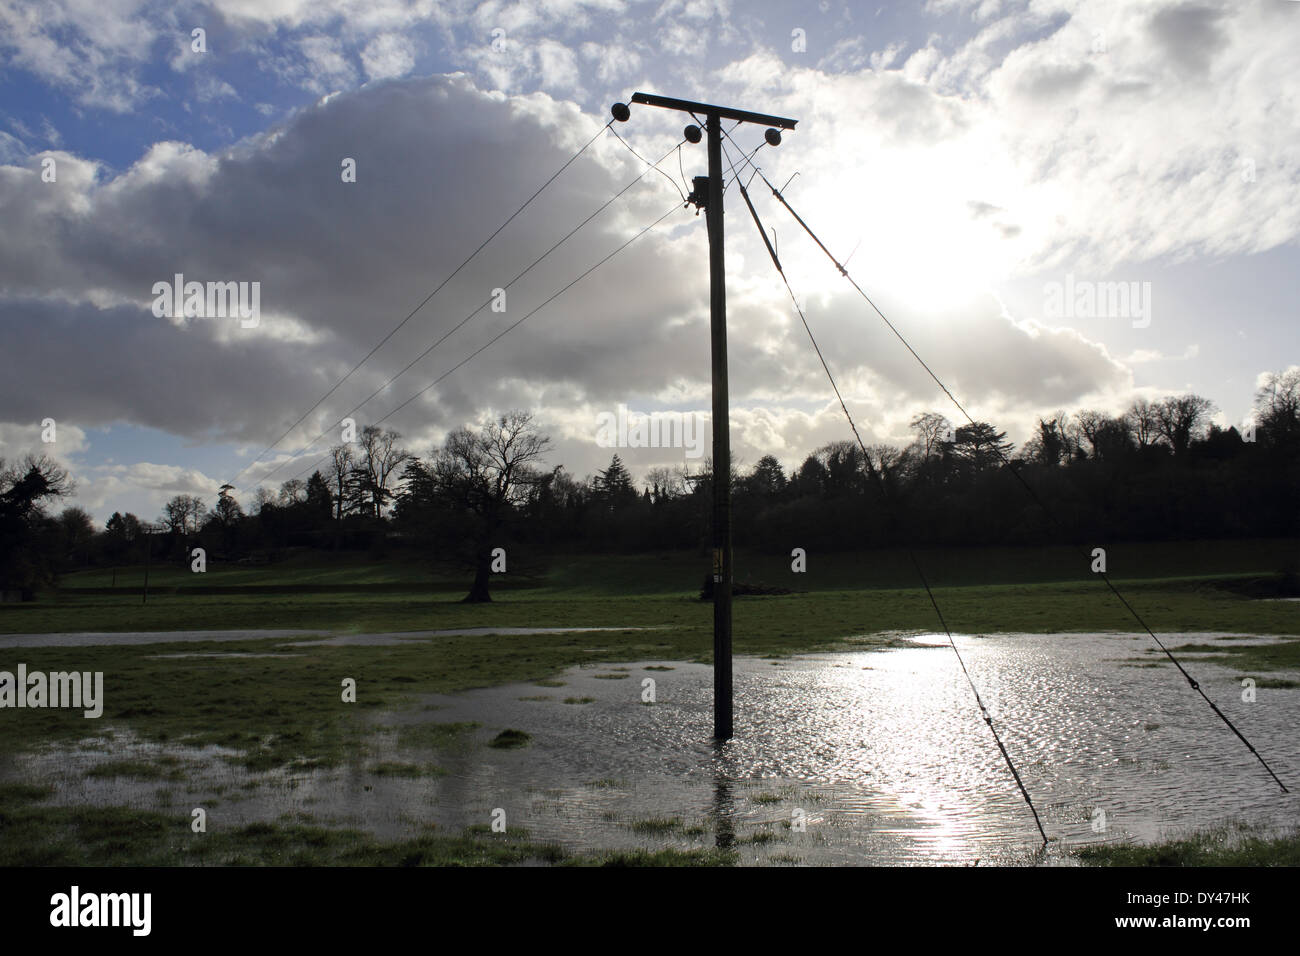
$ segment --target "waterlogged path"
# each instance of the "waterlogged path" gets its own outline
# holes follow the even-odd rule
[[[59,789],[55,801],[189,806],[218,784],[224,795],[219,818],[231,824],[306,812],[316,820],[364,827],[385,838],[410,836],[429,821],[452,830],[490,822],[495,809],[535,840],[558,842],[573,850],[733,846],[744,863],[876,864],[1065,862],[1067,846],[1130,839],[1150,841],[1235,820],[1278,831],[1300,824],[1298,798],[1281,793],[1250,754],[1170,666],[1142,666],[1158,660],[1148,636],[1071,634],[956,638],[1054,842],[1045,858],[1034,858],[1037,832],[962,678],[952,651],[932,635],[896,650],[736,661],[736,738],[720,747],[711,743],[711,668],[672,661],[585,665],[560,674],[561,687],[520,684],[423,698],[413,710],[383,716],[365,759],[345,768],[303,773],[252,774],[232,767],[215,754],[119,739],[113,755],[175,753],[208,766],[185,786],[85,778],[85,770],[108,757],[102,749],[67,748],[22,758],[0,768],[0,779],[48,778]],[[1300,790],[1300,689],[1259,687],[1254,702],[1243,700],[1241,674],[1187,655],[1182,656],[1192,674],[1295,792]],[[465,721],[481,724],[445,750],[417,753],[401,748],[398,724]],[[445,776],[408,778],[375,773],[376,765],[423,760],[440,766]],[[508,726],[533,736],[527,748],[500,751],[483,745]],[[1216,642],[1200,634],[1161,636],[1171,646]]]

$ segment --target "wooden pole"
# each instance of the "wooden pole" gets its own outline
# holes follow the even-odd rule
[[[732,596],[733,577],[731,512],[729,413],[723,210],[722,119],[760,124],[781,129],[794,129],[797,121],[788,118],[637,92],[630,102],[682,111],[696,118],[706,116],[708,177],[695,177],[695,190],[690,201],[705,208],[709,244],[711,329],[713,455],[712,462],[712,500],[713,535],[712,570],[714,617],[714,738],[722,741],[733,737]],[[626,122],[630,114],[626,104],[615,104],[611,112],[616,120]],[[700,142],[700,131],[692,126],[685,131],[689,142]],[[776,145],[781,139],[771,128],[766,135],[769,145]]]
[[[706,217],[710,254],[713,465],[712,470],[713,511],[714,683],[714,737],[722,741],[733,736],[732,609],[732,554],[728,377],[721,140],[721,118],[715,111],[707,116],[708,191]]]
[[[151,540],[149,532],[144,532],[143,537],[144,537],[146,553],[146,561],[144,583],[142,594],[142,605],[146,604],[147,600],[150,560],[151,556]]]

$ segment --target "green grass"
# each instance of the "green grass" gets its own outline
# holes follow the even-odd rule
[[[697,637],[711,629],[711,606],[688,595],[549,598],[534,592],[510,594],[486,605],[463,605],[457,599],[357,592],[348,594],[290,595],[167,596],[142,607],[130,599],[111,596],[66,596],[47,601],[0,606],[0,633],[90,631],[208,630],[282,628],[329,631],[377,632],[486,627],[567,627],[658,628]],[[889,630],[933,630],[938,622],[923,589],[836,590],[737,600],[733,609],[736,652],[763,656],[777,650],[803,651],[850,636]],[[934,588],[949,625],[961,632],[1133,630],[1137,624],[1098,580],[1070,582]],[[1164,631],[1220,631],[1285,635],[1299,630],[1295,603],[1252,600],[1216,586],[1220,578],[1163,578],[1115,582],[1152,628]],[[604,634],[582,635],[588,647],[609,640]],[[226,653],[236,649],[223,645],[205,650]],[[653,633],[640,640],[654,647]]]
[[[113,760],[98,764],[86,771],[86,776],[93,778],[115,778],[120,777],[148,781],[160,781],[179,782],[187,779],[186,762],[173,756],[163,755],[148,760],[140,759],[129,759]]]
[[[478,722],[468,721],[467,722],[402,724],[398,729],[398,745],[405,748],[433,750],[443,750],[456,745],[464,745],[469,734],[481,726]]]
[[[247,567],[210,558],[205,574],[191,573],[188,562],[154,564],[149,571],[150,588],[320,587],[341,590],[383,586],[454,592],[467,591],[468,579],[445,570],[432,571],[421,557],[395,551],[382,560],[349,553],[339,555],[299,552],[267,565]],[[708,555],[689,551],[624,554],[557,554],[538,576],[501,575],[493,580],[494,590],[524,589],[552,596],[645,595],[696,592],[708,565]],[[1186,577],[1239,573],[1269,574],[1295,559],[1297,542],[1286,539],[1251,539],[1220,541],[1106,543],[1111,574],[1121,578]],[[948,586],[1044,582],[1076,579],[1087,576],[1086,559],[1070,546],[919,548],[915,553],[933,584]],[[811,552],[806,573],[792,573],[788,554],[767,554],[739,548],[735,552],[736,580],[782,585],[801,590],[829,590],[874,587],[900,588],[915,585],[915,572],[903,552],[891,548],[851,553]],[[98,568],[64,575],[60,585],[65,588],[108,588],[114,579],[112,568]],[[144,565],[117,568],[117,589],[134,589],[137,597],[144,578]]]
[[[676,816],[671,818],[652,818],[634,821],[628,824],[628,828],[636,833],[646,835],[657,835],[671,833],[682,829],[683,825],[682,820]]]
[[[466,583],[433,576],[406,557],[371,562],[359,557],[302,557],[258,568],[209,568],[201,587],[244,589],[238,593],[154,593],[146,605],[125,586],[134,571],[120,570],[118,594],[51,593],[35,603],[0,605],[0,633],[66,631],[267,628],[392,631],[483,626],[584,626],[700,628],[708,624],[708,606],[695,599],[707,559],[688,552],[644,555],[582,555],[558,557],[544,575],[532,580],[501,579],[495,583],[497,601],[488,605],[460,605]],[[1133,627],[1133,622],[1072,548],[921,549],[917,556],[956,626],[964,630],[1073,630]],[[794,586],[801,594],[736,600],[737,646],[747,630],[774,628],[779,639],[839,636],[870,630],[934,627],[935,617],[907,559],[896,551],[884,550],[853,554],[813,553],[807,574],[792,574],[787,556],[737,552],[737,579]],[[1272,573],[1297,553],[1295,540],[1109,544],[1110,573],[1154,625],[1164,629],[1230,630],[1280,634],[1295,630],[1295,604],[1250,601],[1223,586]],[[160,587],[193,586],[196,576],[181,568],[153,568],[150,581]],[[106,586],[105,570],[65,575],[64,589]],[[294,593],[293,587],[326,587],[324,593]]]
[[[1300,670],[1300,641],[1279,643],[1266,646],[1253,646],[1228,644],[1218,645],[1185,644],[1180,650],[1181,654],[1198,653],[1208,655],[1203,658],[1223,666],[1240,670],[1243,676],[1250,676],[1254,673],[1284,670]],[[1257,679],[1257,687],[1296,686],[1294,681]],[[1291,603],[1291,614],[1296,623],[1300,626],[1300,607]]]
[[[720,866],[735,863],[735,854],[713,850],[667,850],[573,854],[556,845],[532,843],[523,829],[513,828],[509,834],[492,834],[479,826],[457,834],[430,831],[406,840],[380,841],[358,830],[320,825],[308,814],[296,814],[292,821],[261,822],[225,829],[209,824],[209,832],[197,834],[191,830],[191,817],[125,807],[57,807],[43,804],[54,789],[21,784],[0,785],[0,825],[6,838],[0,841],[0,866],[176,866],[180,865],[351,866],[493,866],[541,863],[575,866]]]
[[[738,856],[732,851],[720,849],[698,849],[684,850],[669,848],[657,850],[640,849],[631,851],[607,852],[585,860],[580,858],[566,861],[566,865],[586,865],[610,867],[718,867],[735,865]]]
[[[114,731],[127,730],[149,743],[230,748],[229,760],[251,770],[329,768],[370,755],[367,742],[387,729],[401,748],[434,751],[486,743],[476,724],[414,723],[384,728],[381,715],[411,710],[420,695],[519,682],[545,687],[565,686],[555,675],[573,665],[601,663],[610,678],[627,678],[608,664],[642,661],[710,661],[713,608],[695,598],[702,558],[694,554],[575,558],[558,565],[533,587],[499,591],[492,605],[460,605],[461,590],[425,589],[426,572],[380,564],[298,564],[209,572],[209,580],[246,588],[253,578],[286,586],[338,583],[331,593],[156,594],[144,608],[132,594],[60,594],[29,605],[0,605],[0,633],[182,629],[287,628],[378,631],[521,626],[608,626],[617,630],[537,635],[451,635],[374,647],[285,647],[282,639],[90,647],[0,649],[0,669],[104,671],[105,716],[92,721],[69,709],[9,709],[0,723],[0,755],[91,737],[111,755]],[[299,824],[218,835],[199,849],[171,816],[108,808],[32,808],[33,792],[9,788],[0,793],[0,826],[6,830],[3,853],[15,852],[23,833],[32,834],[29,860],[78,864],[102,862],[519,862],[547,858],[553,851],[468,834],[386,844],[352,833]],[[806,589],[791,595],[736,600],[735,653],[776,659],[807,651],[894,647],[901,632],[935,629],[934,612],[924,592],[911,585],[897,556],[882,552],[855,556],[810,554],[810,573],[791,583],[786,558],[738,557],[738,577]],[[959,633],[1133,631],[1137,625],[1099,581],[1074,569],[1053,549],[921,553],[949,625]],[[1111,565],[1122,591],[1156,631],[1300,634],[1295,603],[1251,600],[1223,585],[1271,571],[1294,542],[1110,546]],[[1199,648],[1267,687],[1259,672],[1300,669],[1300,640],[1269,647]],[[175,782],[191,764],[181,756],[110,760],[91,771],[94,776]],[[423,759],[362,764],[379,776],[438,772]],[[633,853],[586,858],[581,862],[629,866],[670,857]],[[419,590],[370,592],[346,588],[402,584],[404,574]],[[732,856],[681,856],[682,864],[725,864]],[[357,703],[342,702],[340,681],[357,680]],[[593,697],[566,697],[565,704],[591,704]],[[168,658],[169,653],[235,655]],[[95,571],[75,578],[92,588]]]
[[[164,627],[354,627],[369,630],[480,626],[610,626],[624,629],[599,632],[528,635],[448,635],[389,646],[286,647],[276,639],[100,647],[12,649],[0,652],[0,667],[25,662],[30,670],[103,670],[105,677],[105,715],[91,721],[70,710],[15,709],[0,724],[0,753],[101,732],[111,724],[127,727],[149,740],[232,747],[236,761],[253,770],[336,765],[361,747],[379,713],[403,708],[419,695],[524,681],[551,687],[561,669],[584,663],[711,659],[712,607],[687,595],[553,598],[538,592],[516,592],[490,605],[463,605],[451,600],[380,594],[167,597],[142,608],[111,596],[0,607],[0,630],[102,630]],[[769,657],[819,650],[880,648],[898,644],[896,631],[935,630],[934,611],[922,590],[836,590],[737,600],[735,611],[735,653]],[[959,632],[1135,630],[1133,620],[1098,581],[937,588],[935,594],[951,627]],[[1155,630],[1294,634],[1300,631],[1294,603],[1252,600],[1205,579],[1153,578],[1121,583],[1128,598]],[[1246,671],[1300,668],[1300,640],[1268,648],[1227,647],[1214,653]],[[642,559],[604,559],[612,580],[647,563]],[[347,676],[357,680],[357,703],[342,703],[340,681]],[[236,656],[165,658],[166,653],[216,653]],[[567,697],[565,703],[589,703],[586,697]]]
[[[1194,833],[1186,837],[1150,845],[1126,843],[1080,848],[1074,854],[1085,864],[1099,866],[1145,867],[1181,867],[1300,866],[1300,833],[1295,832],[1277,837],[1264,837],[1239,824],[1228,824],[1219,827]]]

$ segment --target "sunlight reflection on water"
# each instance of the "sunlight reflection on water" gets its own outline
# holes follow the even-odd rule
[[[405,836],[430,820],[453,829],[488,821],[495,807],[537,840],[558,842],[571,849],[735,846],[744,862],[917,864],[1025,862],[1040,842],[1030,816],[974,704],[951,649],[931,635],[897,650],[735,661],[736,739],[719,746],[711,741],[712,668],[677,661],[584,665],[561,674],[562,688],[521,684],[421,698],[437,708],[382,716],[387,723],[478,721],[472,745],[417,755],[399,748],[395,733],[380,734],[367,759],[341,769],[295,774],[252,775],[223,765],[217,775],[232,792],[222,813],[243,822],[295,812],[366,827],[382,837]],[[1255,760],[1172,668],[1133,666],[1154,644],[1145,636],[1072,634],[957,637],[958,644],[1055,845],[1048,861],[1063,861],[1060,847],[1133,838],[1146,841],[1235,819],[1274,829],[1297,824],[1294,799],[1280,793]],[[1237,673],[1189,657],[1189,670],[1285,780],[1298,781],[1294,726],[1300,711],[1300,690],[1260,688],[1255,703],[1242,702]],[[124,780],[74,782],[103,751],[72,759],[66,750],[23,758],[24,767],[0,768],[0,777],[58,775],[59,802],[149,802],[159,791],[179,804],[206,791],[203,778],[179,789]],[[412,779],[375,776],[375,761],[435,761],[447,775]],[[534,738],[527,748],[506,752],[480,746],[505,726],[525,729]],[[655,703],[641,702],[645,678],[655,680]],[[114,757],[131,750],[119,741]]]

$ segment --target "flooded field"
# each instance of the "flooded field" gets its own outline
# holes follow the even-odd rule
[[[431,822],[454,831],[504,815],[506,825],[573,850],[732,846],[744,863],[889,864],[1068,862],[1068,847],[1129,839],[1149,841],[1237,819],[1271,831],[1300,824],[1295,797],[1280,793],[1259,764],[1170,666],[1157,667],[1149,636],[1070,634],[956,638],[1053,842],[1047,854],[1037,854],[1038,832],[974,704],[951,649],[931,635],[897,650],[735,661],[736,739],[719,746],[711,740],[711,667],[675,661],[583,665],[547,681],[424,697],[406,711],[378,714],[364,753],[341,769],[256,774],[234,766],[217,750],[145,743],[118,729],[110,748],[99,741],[2,760],[0,780],[52,783],[57,803],[209,810],[209,828],[298,817],[362,828],[386,839],[408,835]],[[1300,689],[1260,687],[1254,702],[1244,702],[1239,674],[1188,655],[1183,659],[1196,678],[1288,784],[1300,784],[1295,728],[1300,714]],[[175,771],[155,781],[95,774],[110,760],[161,758]],[[407,730],[425,723],[472,725],[435,746],[414,745]],[[486,746],[505,727],[532,735],[526,746],[508,750]],[[1266,640],[1223,635],[1222,642]],[[1204,634],[1181,643],[1213,643]]]

